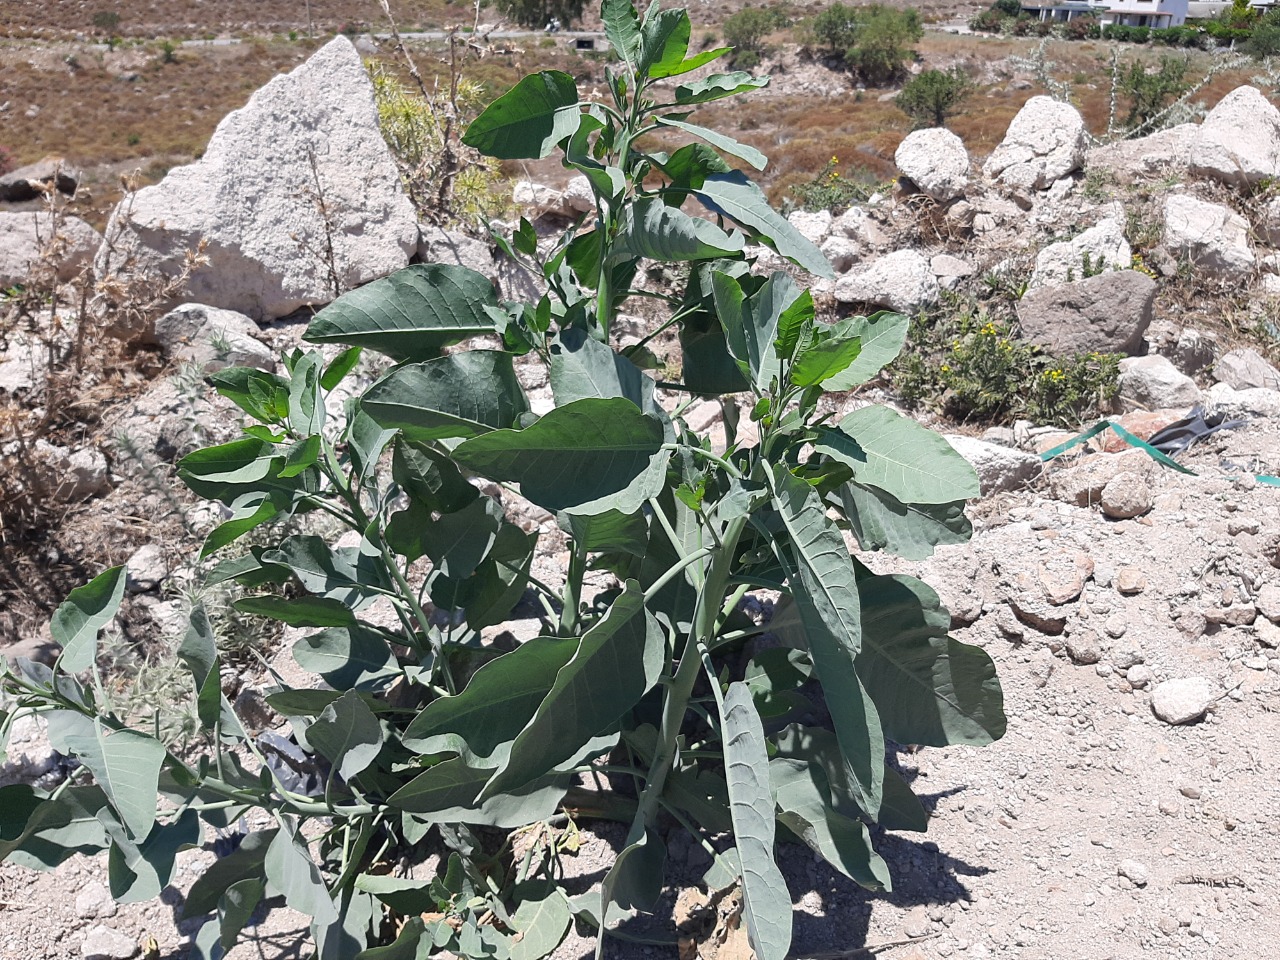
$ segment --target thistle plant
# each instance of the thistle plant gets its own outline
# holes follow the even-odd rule
[[[780,838],[802,842],[866,888],[888,889],[890,872],[872,845],[870,829],[924,830],[927,814],[887,758],[894,744],[986,744],[1004,733],[1001,691],[989,656],[948,636],[949,617],[933,590],[916,579],[873,571],[877,550],[917,559],[970,535],[964,502],[979,493],[974,471],[942,438],[883,405],[862,407],[835,421],[819,401],[871,379],[903,348],[908,320],[890,313],[819,323],[810,294],[791,272],[756,273],[747,245],[765,244],[802,270],[829,277],[829,265],[726,157],[763,170],[763,154],[689,120],[698,106],[763,87],[768,80],[737,72],[683,79],[728,51],[689,52],[688,14],[605,0],[601,13],[618,62],[609,69],[606,100],[584,101],[570,75],[549,70],[526,78],[478,115],[463,142],[495,159],[542,159],[555,152],[593,188],[595,212],[547,247],[524,220],[502,246],[541,275],[547,292],[532,302],[500,301],[489,279],[459,266],[420,264],[345,294],[314,317],[305,339],[320,347],[286,353],[281,375],[234,367],[210,378],[249,417],[243,438],[187,455],[179,471],[190,490],[231,510],[201,551],[218,562],[208,579],[262,590],[237,602],[239,610],[306,630],[291,652],[316,686],[279,689],[266,698],[293,735],[284,745],[317,775],[300,779],[243,726],[220,689],[218,648],[207,614],[197,605],[179,655],[188,667],[208,751],[178,756],[144,727],[102,711],[95,639],[120,602],[124,572],[115,567],[72,594],[51,625],[64,650],[53,669],[25,662],[6,680],[17,714],[41,713],[58,748],[81,759],[85,772],[50,794],[24,786],[3,788],[0,855],[45,868],[76,852],[109,849],[111,892],[125,901],[154,897],[169,880],[175,856],[256,808],[267,821],[195,881],[184,915],[209,917],[195,941],[199,957],[220,957],[264,898],[279,898],[311,917],[317,956],[385,960],[437,953],[533,960],[555,949],[574,919],[598,931],[597,957],[629,915],[652,907],[664,882],[666,831],[687,828],[715,855],[707,886],[740,885],[750,943],[761,960],[782,960],[790,950],[792,904],[774,855]],[[626,842],[599,887],[571,896],[560,868],[580,821],[598,814],[628,823]],[[641,343],[619,349],[613,326],[646,261],[678,265],[686,279],[676,292],[654,294],[671,312]],[[566,533],[569,550],[561,584],[531,575],[536,541],[475,478],[538,507]],[[319,512],[338,522],[356,546],[297,533],[233,557],[227,548],[256,527]],[[678,333],[683,399],[673,406],[637,362],[660,329]],[[367,349],[389,357],[394,366],[341,410],[326,401]],[[495,643],[495,629],[527,595],[544,609],[542,634],[517,645]],[[690,431],[682,413],[699,397],[724,397],[726,448]],[[555,407],[535,416],[517,375],[516,361],[546,366]],[[767,624],[743,615],[743,598],[764,590],[781,598]],[[653,146],[659,130],[691,140],[668,154]],[[437,877],[408,869],[443,849]],[[608,588],[591,590],[588,571],[612,575]]]

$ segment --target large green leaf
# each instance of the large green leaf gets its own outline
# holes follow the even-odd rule
[[[662,262],[678,262],[731,256],[742,251],[745,238],[739,233],[729,234],[710,221],[693,217],[657,198],[644,198],[625,207],[622,213],[616,249],[624,254],[643,257]]]
[[[622,553],[641,558],[645,556],[649,530],[648,523],[642,513],[626,515],[613,510],[590,516],[564,515],[568,530],[576,544],[589,553]]]
[[[356,624],[355,615],[345,603],[336,599],[314,596],[284,597],[274,593],[244,597],[234,602],[233,607],[240,612],[272,619],[295,627],[350,627]]]
[[[666,662],[666,643],[654,617],[644,607],[644,594],[638,582],[630,580],[604,617],[583,635],[572,658],[559,670],[554,684],[528,724],[513,743],[508,761],[485,787],[483,797],[491,797],[538,778],[600,734],[640,700],[657,681]]]
[[[381,724],[356,690],[348,689],[342,696],[326,706],[315,721],[307,727],[307,740],[310,745],[331,761],[339,776],[348,781],[366,769],[374,760],[381,749],[383,741]]]
[[[791,371],[791,382],[797,386],[806,387],[829,383],[855,362],[861,351],[861,345],[856,336],[846,335],[834,331],[829,328],[812,328],[812,335],[798,349]]]
[[[125,567],[117,566],[104,571],[88,583],[72,590],[65,601],[56,609],[49,625],[52,639],[63,647],[58,661],[59,667],[69,673],[79,673],[92,667],[96,661],[98,633],[112,620],[120,606],[125,586]]]
[[[657,121],[660,125],[673,127],[700,138],[723,152],[739,158],[758,170],[763,170],[767,164],[767,157],[757,149],[718,132],[701,126],[683,121],[674,117],[657,117]]]
[[[657,831],[652,827],[638,831],[633,830],[602,881],[599,905],[600,929],[595,952],[596,960],[602,960],[605,938],[604,931],[615,922],[624,918],[636,910],[650,911],[661,893],[664,875],[665,847]]]
[[[631,514],[662,488],[668,454],[662,450],[665,435],[661,421],[645,414],[630,400],[587,398],[557,407],[524,430],[497,430],[465,441],[453,451],[458,464],[492,479],[518,482],[525,498],[552,512],[593,513],[612,509]]]
[[[267,852],[279,834],[276,828],[268,830],[250,832],[236,849],[229,854],[213,862],[195,881],[185,899],[181,916],[186,920],[214,911],[225,891],[234,884],[246,878],[264,878],[263,867]]]
[[[553,686],[559,671],[578,650],[577,640],[536,636],[515,649],[482,666],[458,695],[434,699],[404,730],[403,742],[408,749],[425,754],[449,752],[469,753],[479,758],[489,758],[500,744],[514,740],[530,720]]]
[[[573,77],[561,71],[546,71],[524,77],[507,93],[493,101],[469,126],[462,141],[486,155],[500,159],[541,159],[549,155],[558,143],[573,133],[581,117],[579,97]]]
[[[796,305],[801,304],[805,294],[786,273],[776,272],[757,290],[748,297],[741,281],[723,272],[715,272],[712,279],[715,304],[730,351],[753,382],[758,392],[766,394],[772,381],[781,374],[781,365],[777,344],[783,319]]]
[[[778,820],[800,839],[842,873],[869,890],[892,890],[891,879],[887,865],[872,847],[869,832],[863,822],[834,810],[826,777],[820,765],[795,759],[777,758],[769,762],[769,774],[778,810]]]
[[[280,829],[267,848],[263,864],[269,892],[283,895],[288,906],[311,918],[315,924],[329,924],[338,918],[338,912],[327,889],[322,875],[307,849],[305,837],[295,836],[290,829]]]
[[[991,657],[979,647],[963,644],[947,636],[951,618],[932,589],[917,579],[899,575],[880,575],[859,582],[863,622],[863,646],[856,662],[859,674],[876,703],[886,735],[900,743],[940,746],[955,744],[982,746],[1003,736],[1006,726],[1001,689]]]
[[[113,842],[108,857],[108,878],[111,895],[118,903],[137,903],[155,899],[171,882],[177,854],[182,850],[200,846],[202,829],[196,811],[188,809],[170,825],[155,824],[146,839],[136,844],[125,835],[122,827],[105,810],[100,816]]]
[[[762,88],[768,85],[770,77],[756,77],[744,71],[735,71],[727,74],[715,74],[699,80],[677,86],[675,93],[675,103],[685,106],[709,102],[731,96],[748,90]]]
[[[20,784],[0,789],[0,860],[7,860],[27,869],[51,871],[77,853],[92,856],[105,848],[108,842],[98,814],[107,803],[105,792],[96,785],[64,788],[60,791],[56,800],[46,799],[39,801],[49,807],[32,812],[23,796],[40,796],[28,785]]]
[[[485,307],[497,308],[498,302],[492,282],[483,275],[460,265],[416,264],[348,292],[315,315],[303,338],[315,343],[341,343],[370,348],[398,360],[424,361],[439,356],[443,347],[474,336],[494,333],[495,324]]]
[[[725,47],[701,51],[687,58],[692,26],[687,13],[684,9],[659,10],[652,6],[645,18],[642,29],[643,41],[637,71],[650,79],[660,79],[688,73],[729,53],[731,48]]]
[[[70,821],[71,811],[27,784],[10,784],[0,788],[0,861],[4,860],[34,834],[47,828],[64,827]]]
[[[980,487],[976,471],[942,436],[885,406],[874,405],[857,410],[843,418],[835,428],[822,427],[815,442],[816,450],[844,464],[852,470],[854,482],[884,490],[903,503],[946,504],[979,496]]]
[[[655,383],[632,362],[577,327],[561,331],[550,347],[550,382],[556,403],[561,406],[586,398],[627,398],[645,413],[667,423],[667,415],[655,396]]]
[[[936,545],[966,543],[972,535],[972,526],[964,511],[965,501],[941,504],[904,504],[890,494],[878,488],[849,483],[840,488],[839,497],[843,512],[862,548],[867,551],[884,550],[908,560],[923,560],[932,555]]]
[[[243,927],[248,924],[265,892],[265,884],[261,878],[249,877],[230,885],[224,892],[218,903],[218,917],[219,943],[224,951],[229,951],[234,945]]]
[[[744,911],[750,945],[759,960],[784,960],[790,948],[792,931],[792,902],[787,886],[774,858],[775,816],[770,784],[769,764],[761,721],[755,709],[751,693],[745,684],[733,683],[723,699],[721,718],[726,775],[735,842],[741,862]]]
[[[290,571],[308,592],[353,607],[390,588],[385,569],[367,549],[363,553],[359,547],[331,549],[323,538],[315,535],[294,535],[284,539],[274,549],[265,551],[261,555],[262,563],[278,565]]]
[[[695,191],[700,200],[709,208],[734,220],[774,248],[777,252],[815,275],[829,279],[835,277],[832,267],[820,250],[784,218],[770,207],[764,194],[757,185],[739,171],[707,176],[704,181]]]
[[[263,494],[273,491],[291,495],[313,484],[314,471],[306,471],[294,477],[282,478],[280,472],[285,467],[285,459],[280,446],[252,437],[195,451],[178,462],[179,477],[198,495],[230,505],[245,494]]]
[[[601,16],[607,38],[611,47],[624,62],[634,67],[638,60],[642,39],[639,18],[631,0],[603,0],[601,7]]]
[[[165,747],[153,737],[131,729],[111,730],[95,717],[91,726],[66,737],[66,746],[92,773],[133,838],[144,838],[150,833],[156,817],[156,790],[161,766],[166,755]]]
[[[902,314],[880,311],[868,317],[855,316],[839,321],[831,327],[833,334],[858,338],[861,344],[861,352],[849,367],[825,382],[827,391],[841,391],[850,390],[872,379],[886,366],[898,357],[904,345],[910,326],[910,319]]]
[[[393,675],[396,670],[396,661],[383,635],[368,627],[358,624],[350,627],[334,627],[298,640],[292,650],[293,658],[303,669],[320,676],[333,687],[343,689],[354,686],[364,686],[376,680]]]
[[[369,388],[361,400],[362,409],[376,422],[388,429],[400,429],[408,439],[425,442],[454,437],[472,437],[493,430],[510,427],[520,415],[528,411],[528,403],[515,375],[511,354],[487,350],[474,350],[454,354],[420,364],[411,364],[395,369]]]
[[[552,888],[544,898],[523,900],[518,905],[512,917],[513,926],[519,937],[512,943],[510,960],[537,960],[551,953],[560,943],[569,927],[572,917],[568,902],[558,889]]]
[[[775,506],[789,536],[790,550],[781,551],[789,585],[818,678],[821,682],[845,761],[846,774],[860,808],[873,819],[877,814],[882,794],[884,741],[876,707],[858,677],[855,662],[861,643],[860,601],[853,563],[838,529],[827,517],[821,499],[811,487],[778,464],[772,476]]]

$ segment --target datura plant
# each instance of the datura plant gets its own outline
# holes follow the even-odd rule
[[[123,902],[153,898],[170,882],[177,852],[222,838],[221,853],[185,896],[184,916],[209,918],[195,938],[196,956],[215,959],[231,947],[261,902],[276,898],[310,917],[318,957],[396,960],[437,954],[534,960],[554,950],[573,922],[598,932],[597,956],[663,888],[665,837],[684,828],[713,856],[707,887],[741,886],[744,925],[759,960],[782,960],[790,952],[792,903],[774,854],[778,841],[805,843],[836,870],[871,890],[889,889],[889,871],[871,843],[872,829],[924,831],[927,814],[891,762],[894,745],[987,744],[1005,732],[1001,690],[988,654],[948,637],[949,615],[923,581],[874,571],[877,550],[917,560],[971,535],[963,504],[980,493],[974,470],[941,437],[885,406],[864,405],[836,420],[823,396],[867,382],[902,349],[908,320],[891,312],[820,323],[799,272],[831,276],[822,254],[771,208],[746,168],[764,169],[761,152],[689,120],[698,106],[764,87],[768,79],[740,72],[687,76],[727,51],[691,53],[688,14],[605,0],[601,13],[616,57],[603,100],[584,100],[569,74],[548,70],[525,78],[472,122],[464,142],[497,159],[542,159],[557,151],[594,191],[595,212],[550,243],[523,221],[501,247],[540,276],[545,293],[531,303],[500,300],[488,278],[459,266],[420,263],[346,294],[318,313],[279,374],[232,367],[211,379],[251,420],[240,440],[194,452],[179,463],[185,485],[228,509],[202,550],[216,560],[208,579],[246,587],[240,610],[302,629],[291,654],[315,685],[277,688],[266,700],[288,728],[254,735],[220,689],[219,647],[206,610],[196,605],[178,655],[190,671],[205,751],[164,744],[152,723],[112,712],[96,662],[98,635],[121,603],[124,570],[114,567],[71,594],[50,625],[63,651],[53,668],[24,661],[6,677],[12,719],[38,712],[56,747],[81,765],[53,792],[21,784],[0,789],[0,857],[47,870],[75,853],[108,850],[110,891]],[[626,840],[600,885],[570,893],[562,865],[590,817],[625,821]],[[560,579],[532,573],[537,536],[506,513],[520,501],[545,511],[568,539]],[[670,312],[643,340],[620,349],[614,319],[627,299],[641,294]],[[721,398],[726,436],[714,445],[681,418],[701,398]],[[668,329],[678,336],[679,384],[650,377],[654,336]],[[388,371],[355,397],[338,402],[362,350],[390,358]],[[521,643],[497,634],[517,603],[537,604],[542,631]],[[516,371],[544,367],[555,405],[535,414]],[[674,293],[637,290],[651,262],[683,278]],[[765,246],[796,268],[764,275],[755,265]],[[269,533],[305,513],[328,521],[287,526],[344,535]],[[753,591],[774,604],[765,622],[744,612]],[[247,552],[227,548],[259,526]]]

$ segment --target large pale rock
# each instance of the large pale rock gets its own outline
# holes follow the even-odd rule
[[[1013,119],[1003,141],[990,156],[984,166],[985,175],[1016,187],[1047,188],[1055,181],[1079,168],[1083,163],[1087,141],[1083,119],[1074,107],[1046,96],[1037,96],[1030,99]]]
[[[891,242],[887,233],[871,216],[866,209],[860,206],[852,206],[835,218],[831,225],[832,236],[841,236],[853,240],[865,249],[878,250],[886,248]]]
[[[1135,354],[1142,349],[1145,333],[1152,320],[1156,282],[1146,275],[1132,270],[1107,272],[1075,282],[1036,287],[1028,291],[1017,303],[1016,310],[1024,338],[1057,354],[1093,352]]]
[[[1128,357],[1120,362],[1120,374],[1118,380],[1119,398],[1123,407],[1128,410],[1139,409],[1152,410],[1168,408],[1190,408],[1201,402],[1201,393],[1193,380],[1182,373],[1166,358],[1161,356]]]
[[[1038,456],[1021,450],[964,435],[948,434],[946,438],[953,448],[973,466],[980,480],[981,491],[984,496],[996,491],[1021,489],[1037,477],[1043,469],[1043,463]]]
[[[1209,389],[1205,398],[1207,409],[1216,415],[1220,415],[1229,418],[1263,418],[1280,419],[1280,390],[1261,388],[1255,388],[1236,390],[1224,383],[1216,383]]]
[[[1255,351],[1248,348],[1240,348],[1229,352],[1221,357],[1214,366],[1213,374],[1216,380],[1238,391],[1259,388],[1274,390],[1280,390],[1280,372]]]
[[[1199,134],[1199,125],[1188,123],[1161,130],[1142,138],[1118,141],[1089,151],[1085,165],[1089,171],[1101,170],[1109,172],[1118,182],[1127,183],[1139,178],[1168,175],[1185,169],[1189,162],[1192,146]]]
[[[820,245],[831,232],[833,220],[830,210],[824,210],[815,212],[799,210],[788,215],[788,222],[808,240],[815,245]]]
[[[1209,113],[1201,125],[1190,155],[1191,174],[1238,186],[1250,186],[1280,176],[1280,112],[1256,87],[1242,86],[1228,94]]]
[[[0,177],[0,200],[8,202],[22,202],[36,199],[52,188],[68,196],[74,195],[81,175],[69,166],[61,157],[51,156],[31,164],[15,169]]]
[[[1043,249],[1037,256],[1029,287],[1034,288],[1045,284],[1074,282],[1105,270],[1123,270],[1131,267],[1132,253],[1130,245],[1124,235],[1123,225],[1115,218],[1105,218],[1070,240],[1051,244]]]
[[[54,237],[54,219],[47,210],[16,212],[0,212],[0,289],[24,282],[32,263],[46,253],[57,263],[56,271],[59,281],[69,281],[91,260],[102,241],[101,235],[89,224],[74,216],[63,217]]]
[[[837,281],[834,291],[835,300],[846,303],[864,303],[910,313],[936,301],[939,295],[939,284],[931,269],[929,260],[914,250],[901,250],[879,258],[863,269],[842,277]]]
[[[1241,216],[1227,207],[1181,194],[1174,194],[1165,199],[1164,210],[1165,229],[1163,241],[1171,254],[1189,259],[1199,268],[1222,276],[1239,276],[1252,271],[1256,260],[1249,242],[1249,225]]]
[[[1175,725],[1188,723],[1202,718],[1215,701],[1216,697],[1214,688],[1210,681],[1201,677],[1189,677],[1163,681],[1155,686],[1152,692],[1152,709],[1156,716],[1164,722]]]
[[[124,254],[132,250],[140,267],[173,277],[180,269],[187,251],[206,239],[208,263],[191,274],[187,299],[267,319],[335,299],[335,283],[344,291],[405,267],[418,242],[417,220],[378,126],[372,84],[352,43],[340,35],[289,74],[277,76],[219,124],[201,160],[172,170],[160,184],[143,189],[116,209],[109,232],[121,230],[116,252],[104,245],[97,262],[99,273],[119,268]]]
[[[247,366],[271,372],[275,365],[274,353],[260,338],[261,330],[253,320],[236,312],[194,303],[181,305],[155,321],[155,338],[166,357],[181,362],[193,363],[206,374],[232,366]]]
[[[969,182],[970,160],[962,140],[944,127],[913,131],[900,144],[895,154],[895,162],[901,174],[921,192],[941,203],[946,203],[964,194]]]
[[[495,280],[498,273],[490,247],[486,242],[459,231],[453,231],[427,224],[421,224],[417,251],[418,259],[424,263],[435,263],[462,266],[480,273]]]

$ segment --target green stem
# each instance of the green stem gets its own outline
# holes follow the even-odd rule
[[[702,448],[684,444],[662,444],[662,449],[670,450],[674,452],[685,452],[702,457],[720,466],[736,479],[741,479],[744,475],[733,463]]]
[[[647,604],[675,577],[680,574],[690,565],[716,553],[712,548],[703,548],[683,558],[661,575],[645,592],[644,599]]]
[[[565,585],[560,625],[562,636],[572,636],[577,629],[580,603],[583,583],[586,567],[587,553],[584,542],[574,541],[570,557],[567,580]]]

